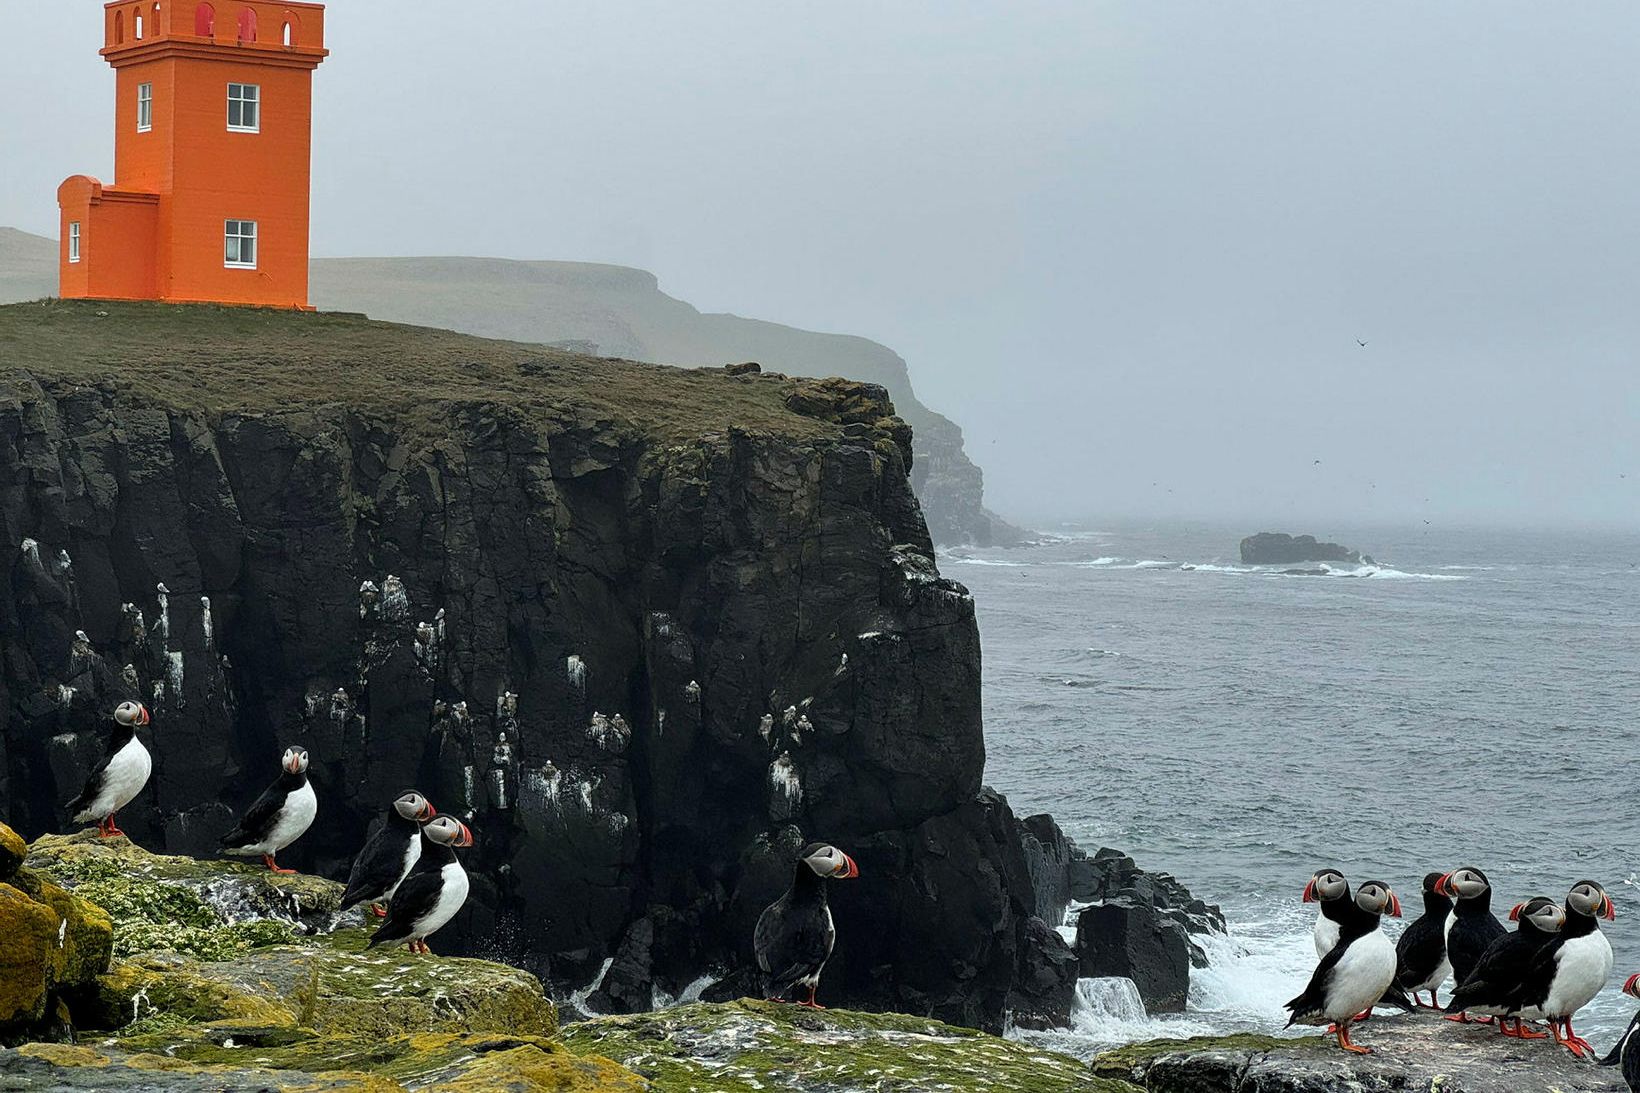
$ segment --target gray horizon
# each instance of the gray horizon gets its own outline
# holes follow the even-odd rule
[[[1026,521],[1192,518],[1299,532],[1370,523],[1640,528],[1640,321],[1629,301],[1640,281],[1640,148],[1623,137],[1639,87],[1640,8],[1607,0],[1554,9],[1514,2],[1302,6],[908,0],[795,9],[735,0],[700,8],[649,2],[577,8],[499,0],[444,19],[382,0],[352,0],[327,11],[330,58],[317,74],[313,246],[315,256],[469,255],[614,263],[654,271],[664,290],[701,308],[876,339],[906,357],[921,401],[963,426],[993,509]],[[101,5],[85,3],[9,11],[12,41],[35,43],[0,71],[0,225],[56,236],[55,186],[76,172],[111,180],[113,75],[100,58]]]

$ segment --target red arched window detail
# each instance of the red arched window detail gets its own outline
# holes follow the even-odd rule
[[[133,17],[134,39],[140,41],[144,39],[144,17],[141,10],[139,9],[134,12]]]
[[[125,40],[125,19],[123,11],[115,13],[114,30],[115,45],[123,44]]]
[[[238,40],[242,43],[253,43],[257,41],[257,19],[256,12],[249,8],[245,8],[240,11],[238,22]]]
[[[283,45],[288,48],[293,47],[296,43],[293,23],[287,18],[283,24],[283,32],[282,37]]]
[[[195,36],[205,38],[213,38],[215,13],[213,5],[209,3],[201,3],[196,7],[195,18]]]

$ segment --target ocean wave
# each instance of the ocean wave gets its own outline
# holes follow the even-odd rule
[[[1179,566],[1182,571],[1192,571],[1239,574],[1246,574],[1259,572],[1258,568],[1245,566],[1225,565],[1210,563],[1186,563]]]
[[[1216,1026],[1189,1013],[1149,1016],[1134,981],[1124,978],[1080,978],[1072,1005],[1070,1026],[1065,1029],[1041,1031],[1008,1029],[1006,1033],[1010,1038],[1085,1059],[1114,1046],[1160,1038],[1182,1038],[1214,1034]]]
[[[941,559],[947,562],[955,564],[996,567],[1021,568],[1028,567],[1029,563],[1003,560],[956,556],[952,555]]]
[[[1374,564],[1357,566],[1352,568],[1340,568],[1323,563],[1312,569],[1287,568],[1283,569],[1266,568],[1260,571],[1275,576],[1347,578],[1389,580],[1466,581],[1470,577],[1459,574],[1439,574],[1402,571],[1391,567]]]
[[[1079,567],[1087,568],[1112,566],[1122,561],[1120,557],[1106,556],[1102,556],[1097,558],[1069,564]]]

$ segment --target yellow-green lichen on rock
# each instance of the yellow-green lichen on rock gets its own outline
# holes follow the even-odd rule
[[[691,1005],[661,1012],[597,1019],[566,1027],[564,1037],[571,1050],[609,1057],[653,1082],[656,1089],[720,1093],[791,1090],[822,1093],[1135,1093],[1129,1084],[1098,1077],[1077,1059],[971,1030],[904,1015],[812,1010],[797,1006],[744,999],[736,1003]]]

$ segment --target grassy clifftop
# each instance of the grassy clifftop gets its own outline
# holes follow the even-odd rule
[[[88,384],[115,383],[144,399],[172,407],[217,412],[274,412],[340,403],[389,413],[412,414],[431,403],[482,402],[554,418],[635,426],[667,437],[685,437],[735,428],[817,436],[825,426],[787,404],[806,382],[779,377],[733,376],[720,369],[686,369],[577,355],[542,347],[374,321],[356,315],[219,307],[85,301],[50,301],[0,306],[0,370],[24,369],[37,378]]]

